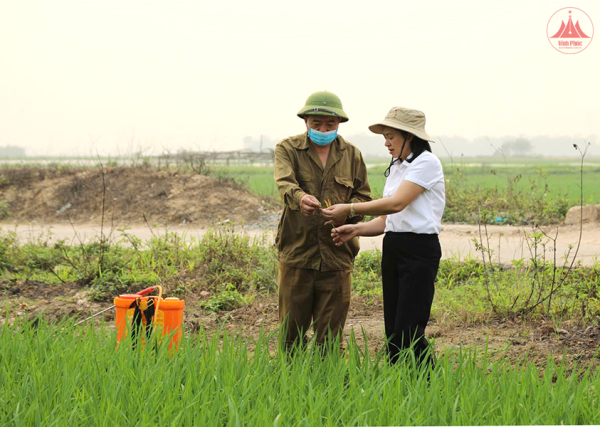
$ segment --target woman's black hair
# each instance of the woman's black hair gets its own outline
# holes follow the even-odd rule
[[[411,146],[411,150],[413,154],[412,158],[406,160],[409,164],[413,161],[421,154],[425,151],[432,152],[430,144],[428,141],[424,140],[413,134],[409,134],[407,131],[399,130],[399,131],[405,139],[410,135],[412,135],[412,139],[410,142]]]
[[[431,147],[428,141],[422,139],[415,135],[403,130],[398,129],[398,131],[405,140],[410,136],[411,134],[412,138],[410,142],[411,146],[411,150],[413,155],[410,159],[405,159],[406,162],[411,163],[421,154],[425,151],[432,152]],[[383,176],[388,177],[390,172],[391,166],[397,161],[401,159],[399,158],[395,159],[392,159],[389,166],[385,171]]]

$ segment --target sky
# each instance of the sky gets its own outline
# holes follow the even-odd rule
[[[313,91],[330,90],[340,97],[350,120],[339,127],[343,136],[368,135],[368,126],[382,119],[393,105],[424,110],[429,134],[435,137],[459,137],[468,141],[509,136],[591,139],[592,154],[600,155],[600,40],[593,40],[587,49],[575,55],[561,54],[550,45],[547,36],[548,21],[555,12],[566,7],[580,8],[600,29],[600,3],[596,0],[527,2],[508,0],[501,2],[465,1],[324,1],[286,2],[266,0],[246,1],[114,1],[54,0],[46,2],[1,0],[0,5],[0,146],[15,145],[25,147],[28,155],[129,155],[140,150],[147,152],[177,151],[181,149],[234,150],[244,147],[244,138],[268,138],[275,141],[305,131],[304,123],[295,115]]]

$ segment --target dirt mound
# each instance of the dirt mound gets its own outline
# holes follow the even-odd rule
[[[595,205],[579,206],[575,206],[569,209],[566,215],[565,223],[571,225],[577,225],[581,221],[585,223],[595,222],[600,224],[600,203]]]
[[[144,222],[144,214],[149,223],[164,225],[184,224],[191,223],[200,226],[227,220],[239,224],[243,219],[245,223],[272,221],[277,216],[277,212],[254,194],[242,188],[230,179],[217,179],[203,175],[162,170],[145,167],[117,167],[104,167],[104,173],[100,168],[66,169],[53,173],[29,168],[25,171],[16,169],[0,171],[0,199],[3,205],[3,220],[50,222],[100,222],[104,203],[105,223],[135,224]]]

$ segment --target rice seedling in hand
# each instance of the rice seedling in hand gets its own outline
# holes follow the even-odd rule
[[[325,199],[324,202],[324,203],[327,209],[328,208],[332,206],[332,205],[329,199]],[[330,223],[334,229],[336,228],[335,224],[331,221],[327,222]],[[320,204],[322,203],[320,202],[319,202]]]

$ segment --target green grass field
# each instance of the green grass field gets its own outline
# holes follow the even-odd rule
[[[462,171],[463,179],[461,185],[467,187],[484,186],[504,189],[509,186],[509,182],[519,176],[518,188],[525,189],[530,189],[533,183],[535,191],[544,191],[546,183],[551,196],[565,196],[576,205],[579,201],[580,193],[580,171],[578,166],[555,163],[547,163],[534,166],[513,164],[507,167],[482,164],[477,166],[462,166],[445,162],[444,167],[447,181],[451,181],[457,174],[457,170]],[[216,171],[225,172],[246,183],[252,191],[262,196],[278,197],[272,167],[232,167],[215,169]],[[595,204],[600,202],[600,163],[584,166],[584,199],[586,203]],[[369,168],[369,179],[371,184],[373,196],[379,198],[382,194],[385,181],[383,173],[387,166],[377,165]]]
[[[571,204],[578,204],[580,195],[580,177],[579,158],[575,156],[569,159],[548,159],[540,158],[503,160],[498,158],[469,158],[455,159],[441,158],[444,167],[446,179],[450,183],[459,176],[461,188],[465,190],[480,187],[506,189],[513,183],[519,189],[537,192],[547,192],[550,198],[560,197],[567,198]],[[230,176],[260,196],[279,198],[273,176],[273,167],[233,166],[211,166],[212,175]],[[586,204],[600,203],[600,158],[586,159],[584,167],[584,200]],[[387,158],[371,158],[367,160],[373,197],[377,198],[381,197],[385,180],[383,172],[387,166]],[[63,158],[55,160],[29,158],[25,159],[11,159],[2,164],[18,163],[24,165],[36,165],[36,159],[44,164],[59,165],[66,161],[84,167],[93,165],[100,161],[105,164],[110,164],[116,160],[108,158],[97,159],[91,158]],[[134,160],[120,158],[117,164],[129,164]]]
[[[463,159],[459,162],[442,159],[446,177],[446,207],[442,221],[449,223],[530,225],[535,224],[554,224],[563,222],[567,212],[571,207],[579,205],[581,192],[580,177],[581,170],[574,159],[560,160],[529,159],[525,160],[513,159],[500,164],[498,159]],[[236,185],[247,188],[275,205],[282,204],[273,178],[273,167],[231,166],[204,165],[201,170],[191,168],[186,163],[176,165],[154,165],[159,169],[176,169],[181,173],[198,173],[212,176],[225,185]],[[583,204],[600,204],[600,160],[588,160],[583,168]],[[381,198],[385,183],[383,173],[387,166],[384,159],[372,159],[373,163],[367,163],[373,198]],[[0,219],[10,215],[10,207],[4,202],[0,202]],[[2,179],[0,184],[6,185],[10,183],[10,178]],[[47,165],[49,169],[63,167],[59,165]],[[142,167],[154,167],[150,164]]]
[[[162,346],[134,351],[125,339],[117,350],[115,333],[107,328],[74,327],[73,319],[51,324],[48,317],[12,320],[22,303],[7,298],[0,334],[0,425],[283,425],[485,425],[600,424],[600,370],[580,360],[511,360],[502,350],[475,352],[457,346],[439,352],[436,366],[429,376],[409,360],[390,367],[377,349],[382,343],[357,343],[351,336],[342,357],[333,353],[323,357],[311,348],[290,358],[278,351],[276,333],[264,333],[255,339],[229,330],[224,320],[222,331],[185,333],[179,351],[172,353]],[[174,297],[209,289],[211,297],[197,304],[202,311],[220,313],[217,319],[228,319],[226,312],[251,303],[253,298],[277,292],[276,248],[261,241],[223,229],[209,231],[201,240],[188,241],[172,233],[143,242],[122,231],[121,239],[129,241],[132,247],[94,242],[78,245],[57,243],[20,244],[14,232],[0,232],[0,289],[8,293],[20,283],[33,282],[57,286],[75,283],[88,283],[88,297],[107,302],[116,294],[132,292],[159,283]],[[584,327],[598,324],[600,305],[598,297],[599,265],[558,272],[565,280],[557,290],[553,278],[554,266],[535,259],[531,266],[516,262],[512,269],[450,259],[441,262],[431,319],[462,327],[500,320],[574,322]],[[479,191],[498,205],[510,187],[519,197],[507,200],[522,210],[532,209],[533,204],[550,199],[546,206],[576,200],[579,193],[578,167],[556,163],[532,166],[513,164],[503,168],[493,164],[460,167],[445,164],[449,191],[449,211],[458,217],[456,205],[487,202],[477,199]],[[358,256],[353,274],[353,293],[370,306],[381,300],[380,251],[365,251]],[[262,196],[277,197],[271,168],[233,167],[212,172],[237,179]],[[586,202],[600,203],[600,166],[592,165],[584,170]],[[369,169],[375,197],[382,193],[384,165]],[[547,191],[549,197],[531,196],[532,179],[534,192]],[[548,303],[545,296],[556,290]],[[483,190],[498,187],[497,193]]]
[[[55,322],[44,313],[28,315],[11,322],[22,301],[6,299],[0,331],[0,425],[250,425],[308,426],[369,425],[464,425],[599,424],[600,420],[600,372],[590,361],[544,360],[509,358],[504,350],[483,348],[479,354],[457,345],[439,352],[436,366],[430,375],[414,366],[411,359],[390,367],[379,350],[382,342],[359,344],[350,336],[343,356],[333,353],[323,357],[311,348],[290,358],[278,351],[276,331],[253,337],[229,329],[227,312],[251,302],[255,296],[273,295],[277,288],[276,249],[264,241],[219,228],[206,234],[201,240],[186,240],[172,232],[144,242],[124,234],[133,247],[95,243],[75,245],[56,243],[20,244],[14,232],[0,233],[0,288],[11,296],[21,283],[30,281],[60,286],[72,283],[89,283],[88,296],[109,302],[116,295],[160,283],[170,296],[183,296],[209,289],[213,295],[198,304],[205,311],[216,311],[223,330],[185,332],[179,351],[172,353],[162,346],[135,350],[124,339],[117,350],[115,332],[106,327],[75,327],[73,318]],[[553,289],[553,266],[539,262],[530,267],[516,264],[514,269],[484,266],[474,261],[445,260],[441,263],[432,316],[448,325],[467,326],[507,318],[580,322],[582,328],[599,323],[600,307],[597,294],[599,266],[574,269],[549,303],[524,312],[532,289],[543,294]],[[381,299],[380,251],[359,253],[353,274],[353,294],[371,306]],[[489,287],[495,290],[489,301]]]
[[[104,328],[74,328],[68,321],[50,327],[42,322],[6,324],[0,329],[0,424],[8,426],[95,425],[316,426],[369,425],[489,425],[598,424],[600,420],[600,401],[596,389],[600,390],[600,373],[594,369],[570,369],[549,359],[543,370],[526,361],[513,365],[497,355],[466,353],[459,349],[439,355],[435,369],[428,375],[425,369],[416,368],[411,358],[390,367],[379,353],[374,356],[351,339],[342,358],[334,352],[324,357],[314,351],[297,352],[292,358],[271,349],[278,335],[261,335],[255,342],[227,332],[208,336],[202,333],[184,338],[178,352],[170,352],[163,346],[134,350],[126,339],[115,347],[115,334]]]

